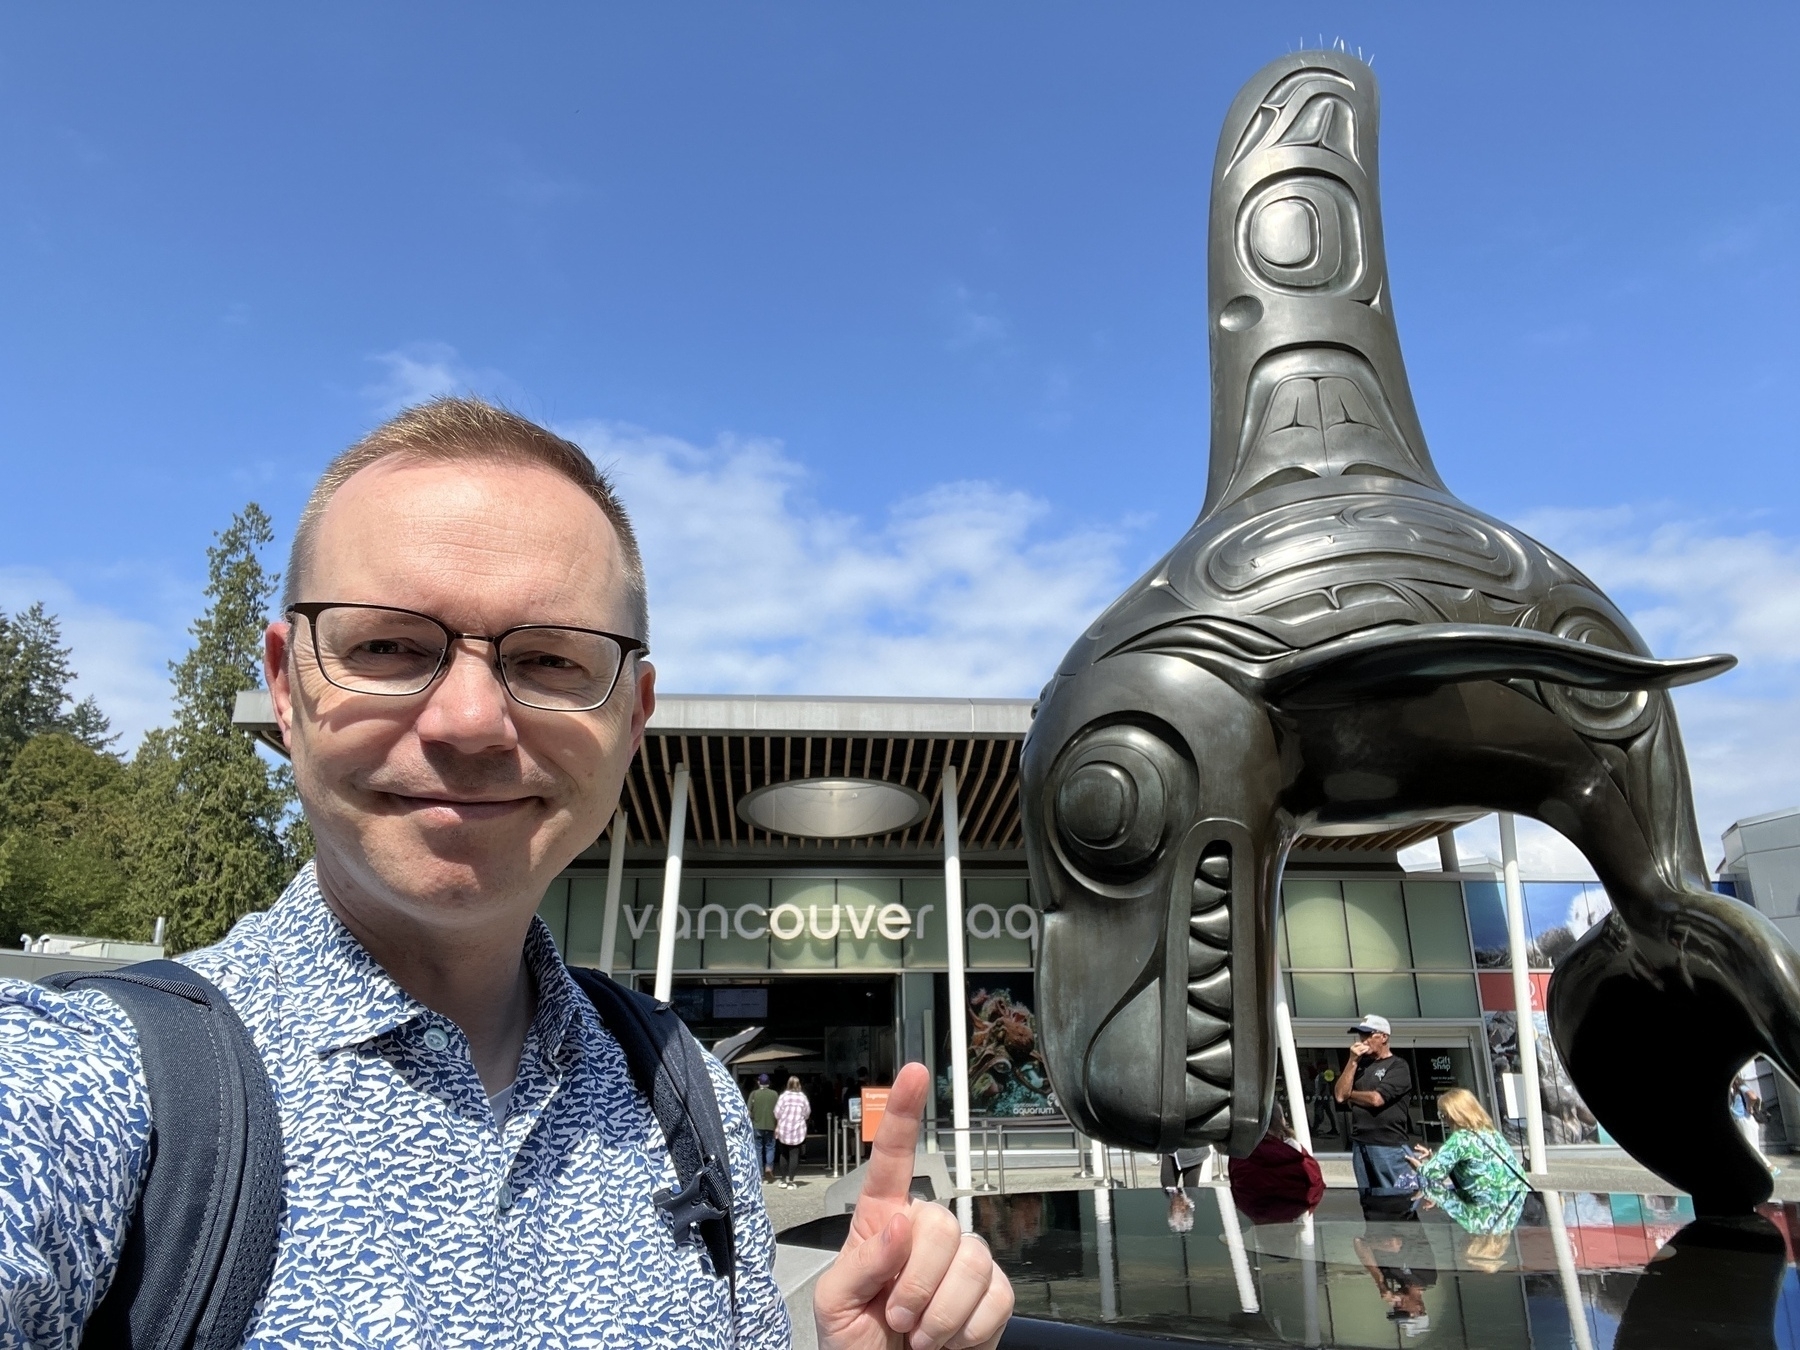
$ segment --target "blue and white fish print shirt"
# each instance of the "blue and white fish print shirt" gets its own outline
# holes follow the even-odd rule
[[[650,1199],[676,1176],[654,1113],[631,1083],[621,1049],[561,965],[547,927],[534,921],[525,949],[538,997],[508,1115],[498,1125],[458,1026],[409,997],[328,910],[309,864],[269,911],[243,918],[222,942],[181,959],[226,992],[262,1053],[280,1110],[285,1146],[284,1206],[273,1278],[248,1332],[246,1346],[410,1348],[493,1347],[787,1347],[790,1320],[772,1279],[773,1242],[751,1133],[737,1089],[717,1063],[711,1064],[731,1150],[738,1246],[737,1308],[699,1245],[676,1246]],[[132,1023],[105,994],[0,980],[0,1347],[70,1347],[110,1284],[146,1164],[151,1114]]]

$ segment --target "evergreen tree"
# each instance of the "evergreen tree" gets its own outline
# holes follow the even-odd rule
[[[176,709],[174,726],[164,734],[152,733],[134,761],[135,798],[145,825],[134,849],[134,908],[169,916],[168,944],[174,952],[216,941],[243,914],[269,905],[295,871],[291,778],[259,757],[252,739],[230,723],[237,693],[260,686],[261,633],[278,580],[263,568],[258,552],[273,540],[269,518],[252,502],[218,536],[209,556],[208,608],[190,629],[195,645],[173,669]]]
[[[59,933],[149,939],[151,924],[137,922],[130,903],[125,859],[133,814],[126,768],[114,757],[63,731],[36,734],[18,750],[0,784],[0,940],[9,945],[25,934]]]
[[[12,617],[0,610],[0,776],[5,773],[13,758],[32,737],[47,732],[61,732],[94,750],[106,750],[115,738],[109,734],[108,720],[91,697],[76,702],[69,688],[76,676],[69,663],[70,649],[62,645],[59,622],[38,602]]]

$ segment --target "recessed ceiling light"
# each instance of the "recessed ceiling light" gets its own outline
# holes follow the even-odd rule
[[[767,785],[744,796],[736,805],[739,816],[753,826],[771,833],[806,838],[862,838],[899,831],[921,822],[930,812],[930,802],[917,791],[896,783],[850,778],[817,778]]]

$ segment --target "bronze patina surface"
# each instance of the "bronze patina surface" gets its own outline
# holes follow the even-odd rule
[[[1710,891],[1669,689],[1731,668],[1727,655],[1658,661],[1618,608],[1579,570],[1522,532],[1459,501],[1433,467],[1402,364],[1382,241],[1377,162],[1378,98],[1372,70],[1344,52],[1310,51],[1273,61],[1244,87],[1227,113],[1215,161],[1209,244],[1212,436],[1207,497],[1194,527],[1079,638],[1044,691],[1023,756],[1026,843],[1045,912],[1039,962],[1046,1055],[1060,1099],[1084,1131],[1158,1152],[1209,1142],[1243,1155],[1262,1137],[1274,1083],[1274,920],[1285,856],[1310,828],[1408,824],[1497,809],[1538,818],[1562,832],[1589,858],[1616,908],[1559,965],[1549,990],[1552,1035],[1589,1107],[1623,1146],[1710,1211],[1742,1210],[1768,1195],[1769,1178],[1731,1123],[1726,1088],[1735,1069],[1759,1050],[1800,1079],[1800,987],[1793,950],[1756,910]]]

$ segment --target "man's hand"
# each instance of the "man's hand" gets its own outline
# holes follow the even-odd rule
[[[910,1350],[992,1350],[1014,1307],[1011,1287],[980,1238],[962,1233],[955,1214],[937,1204],[912,1200],[909,1187],[929,1077],[921,1063],[903,1067],[893,1086],[874,1143],[864,1186],[842,1252],[814,1287],[814,1311],[820,1346],[836,1350],[883,1350],[903,1344]]]
[[[1351,1044],[1348,1050],[1348,1057],[1353,1060],[1370,1053],[1370,1047],[1368,1041],[1359,1039]]]

